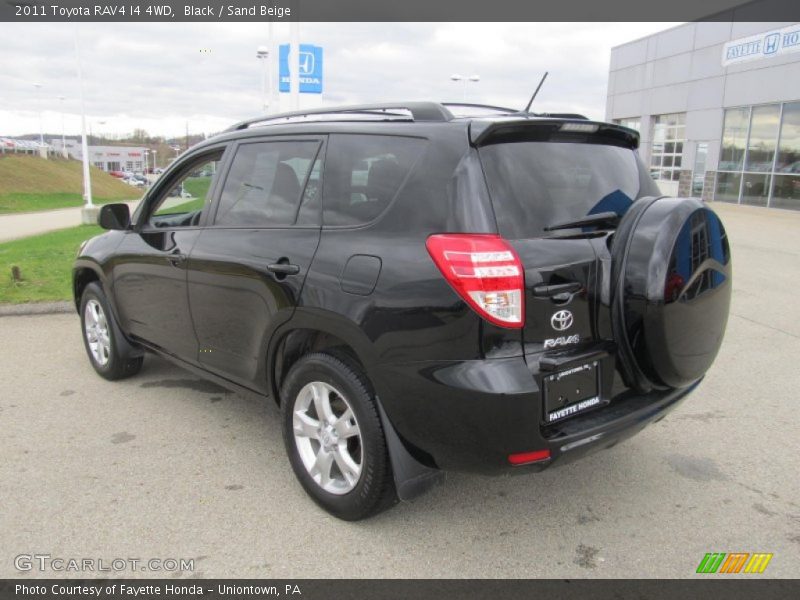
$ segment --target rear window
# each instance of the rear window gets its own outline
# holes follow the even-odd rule
[[[422,139],[392,136],[340,134],[330,136],[326,157],[323,182],[323,221],[326,226],[347,226],[366,224],[381,215],[398,193],[409,172],[420,155],[426,142]]]
[[[627,148],[594,144],[547,142],[518,142],[494,144],[482,147],[480,153],[500,232],[503,236],[514,239],[544,235],[546,226],[568,221],[600,212],[615,211],[621,216],[638,197],[660,194],[658,189],[644,169],[635,151]]]

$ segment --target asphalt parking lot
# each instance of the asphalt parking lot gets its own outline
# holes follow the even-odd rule
[[[148,357],[141,375],[120,383],[108,383],[94,374],[83,352],[77,314],[0,318],[0,576],[83,576],[79,573],[19,571],[13,557],[36,553],[66,558],[194,558],[195,572],[155,573],[125,570],[127,576],[287,577],[691,577],[706,552],[771,552],[775,555],[762,577],[797,577],[800,573],[800,417],[798,411],[800,336],[800,214],[715,204],[728,229],[734,261],[734,298],[726,338],[720,356],[700,388],[677,411],[625,443],[572,464],[527,477],[490,478],[449,473],[446,483],[423,497],[364,522],[345,524],[314,506],[295,481],[285,456],[275,406],[234,395],[156,358]]]

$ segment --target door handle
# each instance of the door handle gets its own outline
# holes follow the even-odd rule
[[[267,268],[270,272],[285,276],[288,275],[295,275],[299,273],[300,269],[299,265],[291,264],[289,263],[280,262],[276,263],[268,264]]]
[[[532,287],[532,293],[534,297],[543,298],[551,298],[562,295],[566,296],[574,293],[582,289],[582,285],[577,282],[570,282],[568,283],[550,285],[542,284]]]
[[[180,266],[187,258],[185,254],[179,253],[172,253],[166,257],[169,262],[174,266]]]

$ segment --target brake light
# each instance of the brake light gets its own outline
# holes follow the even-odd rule
[[[550,459],[550,449],[545,449],[543,450],[521,453],[511,454],[507,457],[510,464],[517,466],[542,461]]]
[[[428,237],[426,247],[434,262],[454,290],[482,317],[494,324],[509,328],[521,328],[524,323],[524,279],[521,261],[509,243],[500,236],[491,234],[439,234]]]

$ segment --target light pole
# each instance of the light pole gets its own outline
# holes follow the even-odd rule
[[[457,82],[461,81],[463,84],[463,97],[462,101],[466,103],[467,97],[467,83],[470,82],[476,83],[480,81],[480,77],[478,75],[464,76],[458,74],[454,74],[449,78],[453,81]]]
[[[290,26],[289,70],[290,74],[290,95],[292,102],[292,108],[296,111],[300,109],[300,27],[300,23],[296,21],[291,21]]]
[[[256,56],[261,64],[262,70],[261,86],[262,106],[263,113],[268,113],[269,107],[269,102],[267,94],[267,72],[270,59],[270,54],[268,46],[259,46],[256,52]]]
[[[268,97],[268,103],[270,107],[273,107],[273,111],[278,105],[275,96],[275,90],[273,70],[274,68],[274,58],[266,60],[268,67],[268,87],[267,91]],[[268,25],[267,46],[269,50],[274,57],[274,41],[273,31],[274,33],[273,21],[269,20]]]
[[[154,173],[157,168],[157,150],[153,149],[155,150],[152,150],[153,156],[153,171]]]
[[[43,133],[43,120],[42,116],[41,93],[41,88],[43,87],[41,83],[33,83],[34,88],[36,88],[36,92],[38,109],[38,113],[40,134],[40,146],[44,148]]]
[[[145,176],[148,172],[149,164],[148,157],[149,153],[149,149],[145,148],[143,153],[144,157],[144,172]]]
[[[99,120],[98,122],[97,120],[98,130],[98,135],[99,137],[102,136],[102,132],[100,128],[106,124],[106,121],[104,120]],[[101,137],[101,139],[105,139],[103,138]]]
[[[82,158],[83,184],[85,205],[82,211],[82,223],[87,224],[96,223],[97,215],[97,211],[92,202],[92,198],[88,151],[88,147],[86,135],[86,115],[81,62],[80,55],[78,26],[76,25],[74,32],[74,42],[77,71],[77,75],[79,83],[81,110],[81,136]]]
[[[63,95],[59,95],[58,98],[60,101],[61,110],[62,130],[62,155],[64,159],[68,157],[65,141],[65,116],[64,112],[63,105],[65,98]]]

